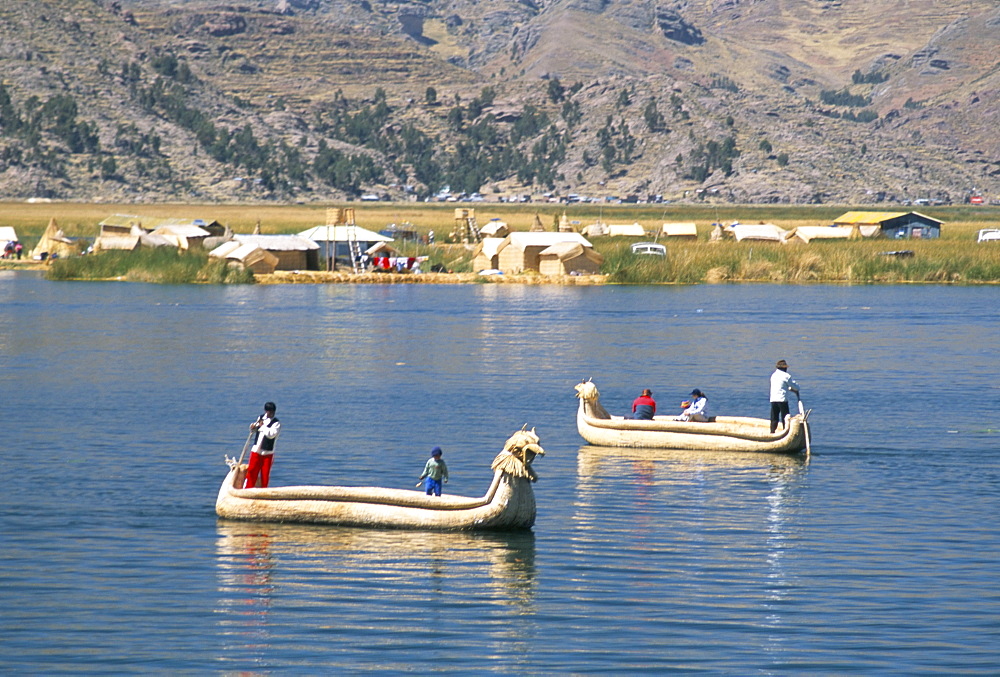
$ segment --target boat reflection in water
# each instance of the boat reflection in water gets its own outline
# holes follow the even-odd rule
[[[524,652],[530,650],[532,623],[509,623],[510,619],[534,616],[535,540],[533,532],[485,533],[372,530],[329,526],[218,521],[217,564],[219,594],[218,623],[225,656],[264,665],[276,643],[287,652],[287,633],[313,629],[350,644],[365,639],[369,649],[373,629],[390,645],[397,636],[401,643],[432,626],[435,619],[427,617],[427,609],[471,607],[446,620],[450,625],[469,623],[469,631],[481,633],[492,622],[498,628],[521,627],[525,637],[498,636],[497,642],[524,642]]]
[[[716,603],[709,591],[726,589],[732,623],[745,624],[759,651],[780,652],[788,638],[787,596],[800,581],[797,552],[808,535],[797,517],[809,467],[808,456],[782,454],[584,446],[578,448],[575,523],[582,550],[599,548],[634,579],[635,590],[658,591],[660,607],[650,607],[653,614],[698,621],[700,611]],[[631,601],[639,618],[648,601],[639,595]],[[666,619],[658,630],[668,636],[674,629]]]

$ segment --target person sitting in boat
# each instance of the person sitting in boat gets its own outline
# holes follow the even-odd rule
[[[448,478],[448,471],[447,466],[442,457],[442,449],[437,446],[432,449],[431,456],[427,461],[420,479],[424,484],[427,496],[433,494],[437,496],[441,496],[442,490],[442,482],[447,484]]]
[[[656,404],[654,400],[650,389],[644,389],[639,397],[634,400],[632,407],[632,419],[639,420],[652,420],[655,414],[656,408]]]
[[[680,415],[675,419],[679,421],[708,422],[710,419],[707,409],[707,398],[703,392],[696,388],[691,393],[692,400]]]

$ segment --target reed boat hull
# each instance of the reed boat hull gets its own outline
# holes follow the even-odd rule
[[[241,489],[246,464],[232,467],[220,487],[215,510],[221,518],[246,521],[307,523],[370,528],[458,531],[531,529],[535,521],[536,507],[531,480],[496,471],[488,493],[479,499],[447,495],[438,497],[415,491],[373,487],[303,486]]]
[[[627,447],[709,451],[784,453],[796,453],[806,449],[809,432],[806,414],[797,414],[789,419],[786,425],[770,434],[770,421],[761,418],[718,416],[713,422],[693,422],[677,421],[670,417],[656,417],[652,420],[634,420],[608,415],[595,398],[588,400],[581,396],[577,414],[578,433],[591,445],[607,447]]]

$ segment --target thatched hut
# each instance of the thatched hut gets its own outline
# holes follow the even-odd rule
[[[507,223],[497,218],[493,218],[480,228],[480,233],[483,238],[504,238],[510,233],[509,228]]]
[[[30,259],[47,259],[55,256],[62,257],[77,255],[86,249],[86,242],[78,238],[69,238],[58,226],[56,220],[52,218],[37,245],[30,253]]]
[[[211,235],[209,231],[198,226],[187,224],[176,224],[157,227],[151,234],[162,237],[181,250],[198,249],[202,249],[206,240]]]
[[[505,273],[514,274],[526,271],[539,271],[540,265],[539,255],[541,251],[557,243],[566,242],[577,243],[588,248],[592,248],[591,243],[578,233],[535,232],[512,232],[498,248],[497,268]]]
[[[499,255],[500,249],[507,240],[503,237],[487,237],[477,244],[473,251],[472,271],[477,272],[485,270],[493,270],[499,268]]]
[[[543,275],[559,275],[578,274],[591,275],[600,273],[600,266],[604,259],[602,255],[589,246],[584,246],[577,242],[559,242],[548,247],[539,252],[539,272]]]
[[[278,260],[275,270],[320,270],[319,259],[320,246],[315,242],[309,239],[295,235],[257,235],[235,234],[233,240],[243,244],[256,246],[274,255]]]
[[[224,258],[256,274],[268,274],[273,273],[278,263],[278,258],[274,255],[253,244],[244,244],[231,240],[210,251],[209,256],[215,258]]]

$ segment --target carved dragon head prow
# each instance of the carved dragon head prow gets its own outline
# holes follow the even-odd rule
[[[539,438],[534,429],[527,430],[527,423],[520,430],[515,432],[506,442],[503,449],[492,462],[492,469],[507,473],[513,476],[526,478],[533,482],[537,480],[537,476],[531,465],[536,455],[544,455],[544,449],[538,444]]]
[[[581,405],[584,412],[589,416],[600,419],[609,419],[610,415],[599,401],[599,392],[591,378],[586,381],[578,384],[575,387],[578,397],[581,401]]]
[[[599,393],[596,386],[590,378],[587,381],[579,383],[574,387],[577,393],[577,397],[589,401],[597,400]]]

